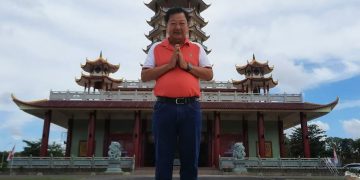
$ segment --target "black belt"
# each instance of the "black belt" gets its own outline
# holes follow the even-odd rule
[[[198,101],[198,97],[189,97],[177,98],[161,97],[157,97],[157,101],[162,102],[170,103],[179,104],[186,104],[191,103],[197,101]]]

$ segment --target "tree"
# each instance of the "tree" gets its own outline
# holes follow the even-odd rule
[[[360,160],[360,139],[352,140],[354,139],[346,138],[332,137],[328,137],[326,140],[326,144],[328,157],[333,157],[333,148],[335,148],[338,158],[342,164],[346,164],[354,162],[359,162]]]
[[[343,138],[340,144],[339,153],[340,159],[342,160],[343,164],[347,164],[348,163],[353,162],[354,158],[354,153],[353,155],[354,150],[353,146],[354,142],[352,139],[348,138]]]
[[[356,162],[360,162],[360,138],[353,141],[353,147],[354,153],[353,151],[354,159],[352,159]]]
[[[35,156],[40,156],[40,150],[41,142],[40,140],[36,141],[32,141],[24,140],[22,141],[26,144],[23,151],[21,153],[22,156],[29,156],[31,155],[37,157]]]
[[[55,157],[64,157],[64,148],[60,145],[62,144],[56,144],[54,141],[53,143],[49,145],[48,152],[49,156],[51,154]]]
[[[29,156],[31,155],[37,157],[35,156],[40,156],[41,140],[42,139],[35,141],[33,141],[23,140],[24,143],[26,143],[26,145],[21,153],[22,156]],[[60,145],[62,144],[57,144],[54,142],[48,146],[48,155],[49,157],[51,153],[54,157],[63,157],[64,155],[64,148]]]
[[[308,126],[308,132],[310,148],[311,155],[310,156],[315,158],[319,156],[323,157],[326,153],[325,148],[325,140],[326,138],[325,131],[321,130],[316,124],[312,124]],[[299,128],[295,128],[294,132],[290,136],[289,142],[290,150],[290,157],[304,157],[304,149],[303,144],[301,127],[297,127]]]

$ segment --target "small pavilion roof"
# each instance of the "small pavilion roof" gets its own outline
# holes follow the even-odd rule
[[[262,68],[264,70],[264,74],[268,74],[268,73],[272,72],[272,71],[274,67],[270,67],[268,64],[268,61],[264,63],[261,63],[255,59],[255,55],[253,53],[253,58],[250,62],[248,61],[247,60],[247,64],[242,66],[236,65],[236,69],[239,74],[244,74],[246,73],[246,69],[249,67],[255,67]]]
[[[123,81],[123,79],[115,79],[108,76],[107,75],[95,76],[88,75],[82,74],[80,78],[81,79],[75,79],[76,83],[81,86],[85,86],[86,83],[91,82],[97,82],[99,81],[108,83],[121,84]]]
[[[269,77],[253,78],[247,78],[239,81],[235,80],[232,80],[233,85],[236,86],[240,86],[245,85],[243,86],[250,85],[250,83],[254,83],[251,85],[255,86],[257,85],[259,86],[263,86],[264,82],[267,85],[269,85],[269,88],[272,88],[278,85],[278,81],[274,81],[272,77],[271,76]]]
[[[100,52],[100,56],[97,59],[93,60],[88,60],[86,57],[86,62],[83,66],[83,64],[81,64],[81,68],[86,72],[90,72],[89,73],[95,68],[93,67],[99,65],[103,66],[108,67],[108,71],[111,73],[113,73],[117,72],[120,66],[120,64],[118,65],[114,65],[108,62],[107,59],[103,58],[102,56],[102,52]]]

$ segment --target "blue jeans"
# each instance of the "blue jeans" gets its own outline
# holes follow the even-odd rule
[[[197,101],[186,104],[179,104],[157,101],[154,107],[153,120],[152,127],[155,145],[155,161],[156,169],[155,180],[171,180],[172,176],[175,148],[178,147],[180,158],[180,162],[181,166],[180,171],[180,180],[197,180],[198,166],[198,160],[200,148],[201,128],[201,119],[202,121],[200,103]]]

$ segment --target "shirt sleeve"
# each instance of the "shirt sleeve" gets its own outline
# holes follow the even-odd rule
[[[143,68],[154,68],[155,66],[155,60],[154,51],[155,47],[161,42],[156,42],[158,43],[154,43],[151,47],[148,52],[147,59],[146,57],[145,61],[143,65]]]
[[[208,58],[206,53],[202,45],[198,43],[194,43],[199,46],[200,50],[199,48],[199,66],[202,67],[212,67],[212,65]]]

